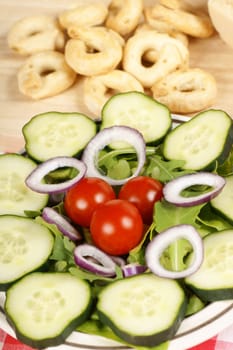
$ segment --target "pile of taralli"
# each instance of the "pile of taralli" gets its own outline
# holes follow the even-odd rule
[[[207,71],[194,67],[190,67],[189,60],[189,37],[206,38],[211,36],[214,32],[214,28],[208,14],[192,9],[179,0],[165,0],[155,1],[152,6],[145,6],[143,0],[113,0],[107,5],[100,2],[91,3],[67,10],[61,13],[57,17],[48,15],[38,15],[24,18],[15,23],[8,32],[8,45],[15,52],[26,57],[25,61],[18,71],[18,86],[21,93],[35,100],[47,98],[63,92],[82,78],[84,82],[83,87],[83,101],[90,112],[96,117],[100,117],[100,112],[107,99],[112,95],[119,92],[136,91],[144,92],[166,105],[174,113],[193,113],[208,108],[214,103],[217,92],[217,85],[214,77]]]

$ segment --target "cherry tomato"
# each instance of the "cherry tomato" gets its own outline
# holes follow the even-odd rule
[[[101,179],[92,177],[93,178],[84,178],[80,180],[77,184],[69,189],[66,194],[64,201],[64,208],[66,213],[71,220],[77,224],[85,227],[89,227],[92,215],[95,209],[100,205],[116,197],[115,193],[113,189],[108,183]]]
[[[126,254],[137,245],[138,245],[143,236],[143,222],[140,214],[137,208],[129,202],[121,199],[116,199],[107,202],[97,208],[93,214],[90,227],[91,236],[95,245],[105,252],[111,255],[122,255]]]
[[[143,222],[147,224],[151,224],[153,217],[153,212],[154,204],[162,198],[162,191],[163,187],[162,183],[157,180],[147,176],[140,176],[133,178],[128,181],[122,186],[118,196],[121,199],[127,200],[136,206],[141,214],[143,219]]]

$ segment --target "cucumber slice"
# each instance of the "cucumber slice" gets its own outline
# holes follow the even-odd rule
[[[47,194],[40,194],[33,191],[28,188],[25,184],[25,180],[28,175],[36,168],[37,164],[32,160],[21,155],[15,154],[4,154],[0,156],[0,167],[1,171],[0,178],[0,215],[6,214],[10,214],[22,216],[25,216],[25,211],[40,211],[47,203],[49,198]]]
[[[33,219],[10,215],[2,215],[0,218],[0,289],[4,290],[12,283],[26,274],[41,267],[48,259],[52,251],[54,243],[54,239],[52,233],[45,227],[35,222]]]
[[[222,190],[218,195],[218,196],[211,200],[210,203],[213,209],[220,215],[228,221],[233,225],[233,175],[232,175],[225,177],[226,183],[223,189]]]
[[[185,315],[186,303],[186,298],[183,290],[175,280],[164,279],[152,274],[141,274],[111,283],[100,292],[97,304],[97,311],[102,322],[111,328],[114,333],[128,343],[133,345],[144,346],[154,346],[173,337]]]
[[[91,310],[92,302],[91,290],[89,284],[85,281],[73,276],[68,273],[53,273],[48,272],[44,273],[34,272],[24,277],[9,288],[6,293],[5,311],[7,318],[14,328],[18,339],[24,343],[34,348],[42,348],[61,344],[75,328],[84,322],[89,316]]]
[[[233,262],[233,230],[224,230],[224,231],[213,233],[207,236],[203,239],[204,249],[204,260],[199,270],[195,273],[185,279],[185,283],[204,301],[213,301],[231,299],[233,298],[233,268],[232,270]],[[189,258],[192,259],[192,253]]]
[[[233,122],[229,115],[220,110],[209,110],[201,113],[192,118],[187,122],[180,125],[171,131],[165,138],[163,146],[163,154],[166,159],[171,160],[184,160],[185,162],[183,168],[192,170],[213,169],[216,165],[216,161],[221,165],[227,157],[232,147],[233,139]]]
[[[170,112],[166,106],[160,103],[143,93],[134,91],[132,92],[120,93],[113,96],[107,101],[102,110],[102,118],[101,129],[110,127],[116,125],[123,125],[137,129],[143,135],[144,139],[147,144],[157,144],[161,141],[171,128],[172,121]],[[121,143],[114,143],[112,147],[116,148],[125,147],[125,144]]]
[[[25,147],[28,154],[34,159],[41,162],[53,157],[60,156],[75,156],[81,151],[95,134],[97,130],[97,126],[95,122],[84,114],[76,113],[49,112],[34,116],[27,124],[25,124],[22,130],[25,140]]]

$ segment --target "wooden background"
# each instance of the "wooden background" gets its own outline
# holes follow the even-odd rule
[[[15,21],[23,17],[38,14],[51,14],[55,16],[63,10],[74,4],[86,4],[88,0],[79,1],[67,0],[0,0],[0,151],[16,151],[20,149],[24,146],[24,141],[21,132],[22,126],[34,115],[42,112],[51,111],[78,111],[91,115],[82,102],[82,79],[80,78],[74,86],[67,91],[58,96],[38,101],[32,101],[18,92],[16,75],[19,67],[26,59],[11,52],[7,46],[6,37],[8,30]],[[216,32],[214,36],[208,39],[194,39],[190,40],[190,67],[197,67],[205,69],[214,75],[218,85],[218,94],[216,102],[213,107],[223,109],[233,117],[233,50],[223,43]],[[102,2],[109,3],[109,0]]]

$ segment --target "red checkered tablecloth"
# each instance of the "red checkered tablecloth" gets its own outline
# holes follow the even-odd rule
[[[233,350],[233,324],[232,326],[226,329],[216,336],[202,343],[187,350]],[[6,333],[1,329],[0,330],[0,350],[33,350],[30,347],[21,343]]]

